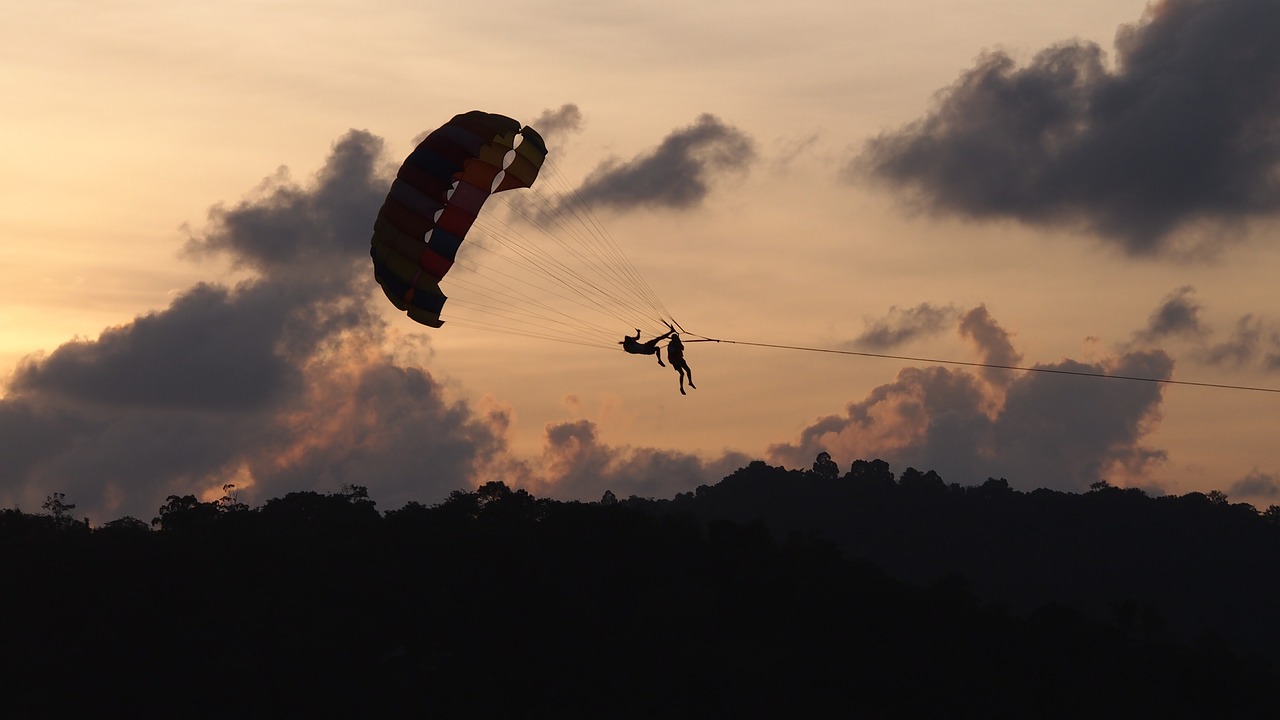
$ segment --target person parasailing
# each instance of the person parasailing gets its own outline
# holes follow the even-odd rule
[[[641,331],[637,327],[635,337],[625,336],[623,340],[618,343],[623,346],[623,351],[630,354],[647,355],[656,355],[659,366],[665,367],[661,357],[661,353],[658,343],[675,335],[674,328],[666,334],[654,338],[643,343],[639,342]]]
[[[684,388],[684,381],[687,373],[690,388],[696,389],[692,379],[692,374],[683,354],[684,346],[678,334],[673,329],[668,335],[670,339],[667,346],[668,358],[673,368],[679,373],[680,385],[680,391],[682,395],[687,394]]]

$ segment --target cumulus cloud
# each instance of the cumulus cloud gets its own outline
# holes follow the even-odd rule
[[[982,369],[984,376],[989,383],[1001,386],[1007,385],[1013,377],[1004,368],[1019,366],[1023,356],[1014,347],[1010,333],[996,322],[983,304],[961,315],[959,323],[959,331],[962,337],[970,340],[978,351],[983,364],[1002,366]]]
[[[926,117],[872,139],[846,168],[846,178],[868,178],[908,191],[924,209],[976,219],[1012,218],[1034,225],[1087,229],[1136,256],[1186,249],[1186,243],[1210,250],[1236,234],[1236,224],[1280,213],[1280,94],[1275,90],[1280,67],[1280,47],[1273,30],[1280,25],[1280,5],[1272,0],[1160,0],[1152,5],[1140,21],[1117,31],[1114,67],[1108,67],[1103,51],[1093,43],[1074,41],[1043,49],[1022,67],[1002,51],[987,52],[948,89]],[[1197,238],[1189,237],[1208,228],[1213,232]]]
[[[746,455],[730,452],[717,459],[705,461],[691,454],[650,448],[608,445],[600,440],[595,424],[588,420],[577,420],[547,425],[543,453],[537,464],[541,473],[533,481],[534,489],[552,497],[571,499],[597,499],[608,489],[619,497],[671,497],[677,493],[690,491],[700,485],[714,483],[751,461]]]
[[[1237,322],[1229,339],[1212,345],[1205,351],[1205,359],[1209,364],[1241,366],[1251,361],[1259,355],[1262,333],[1261,322],[1251,314],[1245,314]]]
[[[1225,338],[1216,341],[1217,330],[1203,318],[1204,306],[1193,297],[1195,290],[1190,286],[1183,286],[1165,296],[1149,317],[1145,326],[1132,334],[1132,346],[1146,346],[1163,343],[1177,343],[1183,346],[1191,358],[1208,365],[1238,368],[1255,367],[1267,371],[1280,370],[1280,332],[1272,321],[1253,313],[1247,313],[1239,317]]]
[[[1199,317],[1202,307],[1192,296],[1194,289],[1189,286],[1184,286],[1165,297],[1157,308],[1151,315],[1145,328],[1135,333],[1135,337],[1141,340],[1152,342],[1178,336],[1196,339],[1204,338],[1209,332]]]
[[[714,177],[719,174],[744,174],[756,158],[755,144],[750,136],[709,114],[703,114],[691,125],[672,132],[655,148],[627,161],[608,159],[591,172],[577,191],[579,199],[590,205],[625,210],[646,206],[682,210],[698,206],[710,192]]]
[[[1169,379],[1174,362],[1161,350],[1133,351],[1092,364],[1070,360],[1033,366],[1050,372],[983,374],[940,367],[905,368],[893,382],[875,388],[865,399],[849,403],[843,413],[818,419],[800,433],[798,440],[770,447],[770,462],[805,467],[821,450],[846,459],[882,457],[900,471],[909,466],[936,470],[951,482],[978,484],[990,476],[1002,476],[1026,490],[1043,486],[1080,493],[1100,479],[1142,481],[1165,458],[1164,452],[1144,446],[1143,440],[1158,420],[1161,391],[1160,383],[1067,377],[1061,373],[1091,373]],[[986,363],[1002,359],[1011,365],[1021,357],[1010,341],[1010,335],[981,306],[964,314],[959,321],[961,333],[975,343]]]
[[[866,329],[850,343],[852,347],[865,350],[888,350],[902,345],[919,338],[933,336],[947,329],[955,319],[957,311],[952,305],[938,307],[926,302],[911,308],[891,307],[886,317],[868,321]]]
[[[566,103],[559,108],[545,110],[538,116],[527,124],[536,130],[545,138],[552,138],[566,134],[579,132],[582,128],[583,122],[583,115],[576,104]]]
[[[1280,496],[1280,480],[1274,475],[1254,470],[1233,484],[1228,491],[1228,495],[1249,498],[1255,501],[1265,501],[1274,500]]]

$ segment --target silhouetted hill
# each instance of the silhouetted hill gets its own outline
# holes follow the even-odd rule
[[[841,477],[828,458],[821,456],[812,471],[796,471],[754,463],[712,486],[652,504],[658,512],[691,513],[703,520],[761,521],[781,537],[794,530],[814,533],[835,543],[848,557],[867,559],[901,580],[926,587],[944,578],[961,578],[975,596],[987,602],[1007,602],[1020,612],[1055,603],[1144,632],[1189,642],[1216,636],[1240,652],[1265,654],[1273,663],[1280,660],[1280,506],[1260,513],[1248,504],[1232,504],[1220,493],[1151,498],[1137,489],[1118,489],[1101,482],[1085,495],[1041,490],[1016,492],[1003,479],[991,479],[980,486],[947,485],[936,473],[908,469],[897,479],[884,461],[858,461]]]
[[[128,517],[93,529],[71,518],[59,495],[47,516],[0,510],[0,574],[5,580],[5,633],[0,648],[4,717],[67,717],[88,712],[110,717],[808,717],[832,714],[877,717],[1264,717],[1276,679],[1269,667],[1212,642],[1180,643],[1138,621],[1098,621],[1057,602],[1022,614],[976,599],[958,579],[915,588],[865,560],[846,559],[833,542],[796,529],[777,536],[763,521],[741,523],[711,515],[756,514],[778,527],[803,520],[809,496],[830,498],[813,477],[752,465],[713,488],[669,501],[553,502],[493,483],[430,507],[414,503],[382,514],[361,487],[334,494],[292,493],[253,510],[228,498],[213,504],[171,496],[151,525]],[[914,502],[922,518],[961,513],[929,508],[933,499]],[[768,496],[778,501],[772,515],[751,509]],[[1003,494],[992,505],[1022,501]],[[850,537],[874,538],[864,527]]]

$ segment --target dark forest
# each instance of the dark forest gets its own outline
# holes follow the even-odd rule
[[[365,487],[347,486],[334,493],[294,492],[252,508],[238,501],[233,487],[217,502],[170,496],[150,520],[126,517],[96,526],[75,515],[74,499],[52,493],[39,513],[0,509],[0,575],[4,580],[4,717],[66,717],[88,713],[112,717],[805,717],[1250,717],[1273,717],[1280,639],[1280,506],[1259,510],[1216,493],[1158,497],[1097,482],[1088,494],[1013,490],[1003,478],[963,487],[910,467],[897,476],[883,460],[857,461],[845,473],[823,452],[808,471],[752,463],[715,484],[667,499],[605,497],[591,503],[548,500],[499,483],[453,492],[444,502],[380,511]]]

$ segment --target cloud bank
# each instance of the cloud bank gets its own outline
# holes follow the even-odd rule
[[[843,460],[883,458],[899,472],[909,467],[938,470],[950,483],[979,484],[991,476],[1007,478],[1015,487],[1026,489],[1045,487],[1075,492],[1087,491],[1090,484],[1104,478],[1119,484],[1149,483],[1151,471],[1165,458],[1165,452],[1145,446],[1142,442],[1158,420],[1162,388],[1158,383],[1086,380],[1048,373],[985,369],[978,373],[939,367],[902,369],[894,382],[873,389],[866,398],[848,404],[843,413],[817,419],[801,432],[797,440],[769,447],[770,462],[802,468],[823,450]],[[1007,331],[997,323],[984,306],[960,314],[956,321],[957,332],[973,344],[983,363],[1014,365],[1022,360]],[[1094,364],[1068,360],[1034,366],[1042,369],[1168,379],[1174,363],[1162,350],[1133,350]]]
[[[866,329],[847,346],[861,350],[876,351],[893,349],[916,339],[933,336],[942,332],[954,321],[958,311],[952,306],[938,307],[926,302],[911,308],[892,307],[885,318],[869,320]]]
[[[1275,29],[1280,26],[1280,4],[1270,0],[1159,0],[1139,22],[1119,28],[1113,69],[1096,43],[1074,41],[1043,49],[1023,67],[1002,51],[987,52],[948,89],[926,117],[872,139],[845,169],[846,179],[866,178],[909,193],[915,203],[934,212],[981,220],[1014,219],[1037,226],[1088,230],[1137,257],[1185,250],[1211,250],[1239,234],[1239,223],[1280,214],[1280,48]]]
[[[673,131],[655,148],[624,162],[616,158],[605,161],[589,174],[577,191],[580,200],[593,207],[608,207],[619,210],[649,207],[683,210],[698,206],[710,192],[713,179],[718,175],[744,174],[756,158],[755,143],[750,136],[709,114],[703,114],[690,126]]]

